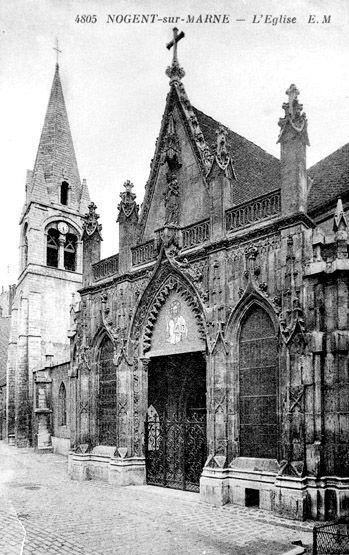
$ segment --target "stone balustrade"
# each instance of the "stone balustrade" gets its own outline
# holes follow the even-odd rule
[[[246,226],[264,219],[277,214],[281,212],[281,200],[280,191],[278,190],[258,198],[250,202],[242,204],[226,211],[226,230],[229,232]]]
[[[119,255],[117,254],[110,257],[104,259],[92,265],[93,271],[94,280],[97,281],[113,275],[117,274],[119,270]]]
[[[137,266],[142,265],[155,259],[157,254],[155,246],[155,240],[151,240],[146,242],[131,249],[132,255],[132,266]]]
[[[210,220],[206,220],[187,227],[182,229],[182,241],[183,249],[191,248],[207,241],[210,239]]]

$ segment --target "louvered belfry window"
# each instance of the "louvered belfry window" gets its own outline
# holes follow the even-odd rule
[[[277,339],[272,321],[266,311],[256,305],[248,314],[242,326],[239,344],[240,400],[240,456],[266,458],[277,458],[277,386],[278,364]]]
[[[49,228],[47,236],[47,266],[58,268],[59,250],[59,240],[58,242],[59,233],[57,229]]]
[[[66,242],[64,248],[64,269],[71,271],[76,271],[76,249],[77,239],[75,235],[68,233],[66,237]]]

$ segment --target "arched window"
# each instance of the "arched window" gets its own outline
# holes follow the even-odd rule
[[[100,444],[109,445],[115,445],[117,440],[116,433],[116,414],[117,410],[116,387],[116,369],[113,362],[114,352],[113,344],[109,338],[105,337],[101,343],[99,361],[99,384],[98,407],[99,441]]]
[[[66,426],[67,422],[67,418],[66,397],[66,389],[64,383],[62,382],[59,389],[58,416],[58,425],[61,426]]]
[[[74,234],[68,233],[66,236],[66,241],[64,247],[64,269],[71,271],[76,271],[76,252],[77,238]]]
[[[28,262],[28,237],[27,233],[28,231],[28,225],[26,222],[23,229],[23,259],[22,257],[23,263],[23,269],[27,266]]]
[[[277,339],[272,321],[266,311],[257,305],[248,314],[242,325],[239,344],[239,371],[240,393],[240,455],[248,457],[271,458],[277,458],[277,384],[278,368]]]
[[[47,266],[58,268],[59,252],[59,233],[57,229],[49,228],[47,235]]]
[[[60,194],[60,203],[64,205],[67,205],[68,203],[68,196],[69,186],[68,182],[64,181],[63,181],[61,185]]]

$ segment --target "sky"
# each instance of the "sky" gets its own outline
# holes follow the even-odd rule
[[[163,18],[178,17],[177,25],[185,34],[178,47],[179,60],[186,73],[183,82],[192,105],[279,157],[278,120],[283,114],[282,103],[286,101],[285,91],[291,83],[296,83],[309,123],[310,147],[307,154],[309,167],[349,141],[349,2],[345,0],[210,0],[171,0],[0,0],[0,151],[2,155],[2,216],[0,220],[0,287],[16,282],[18,275],[19,220],[24,201],[26,170],[33,167],[46,110],[56,62],[55,42],[58,37],[61,53],[59,58],[61,79],[81,178],[86,178],[92,200],[97,204],[103,229],[102,258],[118,252],[117,206],[123,183],[128,179],[134,183],[137,200],[141,204],[169,87],[165,70],[172,60],[166,44],[171,38],[174,24]],[[137,23],[137,16],[150,15],[153,23]],[[220,23],[213,23],[208,16],[220,16]],[[82,15],[91,15],[91,22],[83,22]],[[117,21],[107,24],[108,17]]]

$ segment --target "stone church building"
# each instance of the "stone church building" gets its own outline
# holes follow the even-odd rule
[[[306,118],[296,85],[289,86],[279,125],[280,160],[193,107],[182,84],[184,73],[177,60],[175,31],[172,65],[167,69],[170,88],[141,209],[127,180],[118,205],[119,254],[100,260],[101,228],[94,203],[90,203],[85,182],[80,182],[57,68],[34,171],[28,178],[26,203],[22,217],[21,270],[13,311],[8,370],[8,433],[19,446],[29,440],[39,449],[69,452],[69,473],[73,479],[102,479],[120,485],[148,483],[200,492],[202,500],[217,505],[228,503],[260,507],[294,518],[327,519],[349,514],[349,420],[348,241],[346,212],[349,206],[349,143],[307,170],[305,153],[309,144]]]

